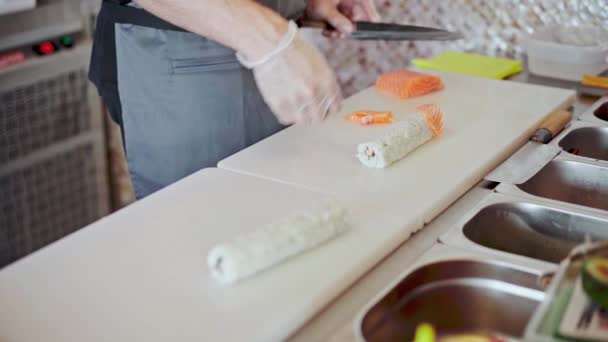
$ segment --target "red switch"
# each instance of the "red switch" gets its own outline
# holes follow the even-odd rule
[[[57,47],[54,43],[49,41],[46,41],[39,44],[33,48],[36,53],[40,55],[47,55],[52,54],[56,52],[58,48]]]

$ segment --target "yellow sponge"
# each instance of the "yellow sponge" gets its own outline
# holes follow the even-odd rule
[[[437,70],[495,79],[502,79],[506,77],[517,73],[522,70],[522,65],[521,61],[511,59],[492,57],[483,55],[457,52],[444,52],[431,59],[414,59],[413,64],[419,68]]]

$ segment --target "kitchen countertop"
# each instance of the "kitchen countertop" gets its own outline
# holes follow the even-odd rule
[[[553,87],[573,90],[577,90],[578,83],[576,82],[555,79],[539,76],[532,74],[527,70],[526,63],[524,63],[524,71],[509,78],[510,81],[526,83],[549,86]],[[596,101],[597,101],[598,97],[578,94],[576,102],[574,104],[574,116],[579,116]]]
[[[348,261],[354,259],[353,250],[362,250],[370,239],[377,234],[379,225],[375,218],[360,212],[352,212],[351,229],[341,236],[242,282],[231,286],[220,286],[207,270],[207,253],[214,246],[254,227],[260,227],[276,220],[277,212],[285,216],[319,209],[332,200],[326,195],[271,181],[214,168],[209,168],[197,172],[4,268],[0,272],[0,341],[88,342],[125,341],[239,341],[246,337],[248,341],[274,341],[284,339],[338,295],[340,290],[355,282],[360,273],[353,275],[344,269]],[[226,324],[237,328],[226,330]]]
[[[439,236],[448,231],[454,224],[480,201],[492,191],[485,187],[486,182],[481,182],[452,205],[425,228],[413,236],[371,270],[306,325],[298,331],[291,337],[290,341],[351,341],[350,334],[353,320],[363,306],[373,298],[391,282],[402,273],[405,268],[436,243]]]
[[[438,237],[450,229],[464,215],[492,191],[487,188],[488,182],[481,182],[460,198],[430,224],[389,255],[380,263],[344,292],[330,304],[323,311],[292,335],[289,341],[325,341],[340,342],[353,341],[352,333],[353,321],[360,310],[392,281],[401,274],[404,269],[426,251],[438,242]],[[575,90],[578,83],[547,78],[534,75],[526,70],[510,78],[510,81],[542,85]],[[578,95],[573,107],[573,116],[578,117],[594,103],[598,100],[598,97]]]
[[[150,199],[136,204],[127,210],[99,222],[97,229],[89,229],[61,241],[64,248],[47,248],[40,252],[47,256],[58,255],[69,256],[70,253],[82,256],[78,258],[68,258],[71,267],[62,266],[62,258],[28,258],[25,263],[29,268],[13,269],[13,272],[21,273],[22,277],[15,278],[5,284],[22,281],[21,287],[7,287],[22,294],[28,291],[41,297],[43,301],[37,302],[35,297],[23,296],[28,301],[36,302],[44,308],[45,301],[51,301],[51,307],[55,307],[70,315],[75,322],[82,321],[81,324],[74,324],[79,332],[95,335],[98,329],[105,329],[109,333],[114,333],[122,329],[114,330],[110,324],[99,324],[104,320],[118,327],[129,322],[120,318],[130,314],[132,310],[138,309],[138,305],[129,307],[115,315],[103,315],[112,311],[114,306],[113,300],[104,300],[103,291],[97,292],[98,288],[110,288],[121,293],[121,282],[96,283],[95,277],[81,276],[95,270],[105,270],[109,276],[119,276],[128,279],[145,280],[147,284],[133,300],[142,307],[153,304],[146,296],[153,297],[155,293],[164,293],[156,304],[161,305],[165,312],[150,311],[157,315],[171,314],[170,309],[181,312],[185,308],[200,310],[187,315],[191,320],[190,330],[184,329],[175,332],[165,325],[160,331],[186,334],[190,332],[201,333],[196,320],[212,312],[204,305],[183,304],[175,301],[169,294],[186,302],[193,291],[176,291],[176,284],[191,284],[193,279],[173,283],[154,268],[148,267],[142,269],[139,277],[129,272],[131,263],[152,265],[167,264],[167,269],[175,270],[174,276],[186,276],[196,278],[194,282],[207,284],[202,272],[192,271],[200,267],[198,261],[204,259],[204,246],[196,245],[191,248],[179,249],[179,253],[172,253],[167,243],[172,242],[174,247],[186,241],[196,241],[203,240],[201,231],[195,229],[192,221],[200,224],[217,225],[218,217],[227,217],[223,215],[207,217],[194,209],[199,205],[214,206],[216,201],[200,197],[196,191],[190,192],[193,198],[187,199],[176,197],[180,191],[192,188],[192,184],[209,178],[194,175],[156,195],[156,201]],[[449,229],[484,197],[491,192],[491,183],[481,182],[471,189],[436,218],[421,231],[413,236],[346,290],[321,312],[290,337],[295,341],[348,340],[352,320],[366,303],[426,251],[437,243],[438,237]],[[138,245],[139,253],[132,256],[128,244],[117,244],[111,238],[112,230],[122,229],[128,227],[127,231],[135,235],[139,229],[154,228],[148,234],[147,243]],[[50,321],[31,331],[25,331],[14,325],[12,332],[29,335],[44,334],[44,327],[74,336],[68,321],[59,324]],[[227,302],[218,302],[216,306],[229,317],[235,318],[230,312],[243,302],[233,294],[225,298]],[[31,272],[37,268],[48,273],[55,270],[44,266],[48,262],[55,263],[56,270],[66,271],[73,278],[69,280],[49,276],[43,272]],[[81,315],[68,304],[79,306],[86,305],[91,298],[97,301],[97,307],[105,310],[92,310],[86,317]],[[22,306],[12,308],[21,310],[23,321],[29,326],[30,317],[27,311],[46,317],[43,312],[37,312],[37,305],[32,307]],[[89,248],[83,241],[92,243],[91,236],[103,237],[101,245],[97,246],[95,253],[83,252]],[[238,313],[252,332],[258,331],[261,323]],[[287,297],[283,300],[275,292],[274,297],[283,308],[277,307],[272,311],[281,314],[290,304]],[[112,250],[112,258],[116,260],[130,260],[126,265],[113,265],[102,251]],[[142,330],[131,327],[121,333],[151,334],[160,329]],[[159,214],[161,209],[178,219],[177,222],[169,222],[170,215],[153,215],[159,217],[145,217],[145,213],[153,212]],[[256,193],[268,181],[257,178],[254,184],[247,185],[256,188],[252,193]],[[233,183],[232,177],[241,178],[232,173],[230,177],[224,171],[216,170],[217,175],[226,175],[225,183]],[[227,200],[228,196],[221,191],[219,184],[213,183],[218,198]],[[267,201],[279,201],[276,205],[285,204],[279,200],[286,195],[274,196],[268,192]],[[292,262],[292,264],[309,262],[311,270],[315,266],[312,259],[301,258]],[[235,231],[241,224],[236,216],[230,225]],[[267,289],[272,287],[263,284],[264,279],[261,277],[256,280],[261,288]],[[274,182],[277,192],[284,192],[286,187]],[[225,231],[223,236],[213,237],[213,241],[230,236],[230,231]],[[264,219],[252,208],[251,215],[257,219]],[[171,230],[164,229],[170,225],[182,234],[173,234]],[[223,317],[210,315],[207,320],[221,320]],[[99,262],[100,267],[92,267],[87,261]],[[212,301],[218,301],[213,291],[209,291]],[[26,281],[32,277],[41,277],[41,281]],[[275,319],[276,326],[285,326],[279,319]],[[307,198],[314,195],[302,192],[302,198]],[[92,315],[93,313],[102,314],[97,321]],[[81,292],[72,292],[69,287],[79,288]],[[82,301],[75,300],[74,295],[82,295]],[[584,108],[586,101],[579,101],[580,108]],[[271,271],[286,273],[287,268]],[[211,184],[196,184],[208,189]],[[88,260],[82,257],[89,254],[95,254]],[[221,325],[216,325],[214,331],[220,332]],[[99,294],[88,297],[87,291]],[[305,281],[301,280],[298,286],[306,286]],[[5,299],[12,298],[7,290]],[[141,216],[132,216],[132,212],[138,212]],[[58,295],[47,295],[55,290]],[[246,297],[253,301],[257,296]],[[133,316],[138,317],[137,312],[133,311]],[[238,333],[243,333],[243,329],[237,329]],[[200,286],[192,289],[201,291]],[[94,276],[104,276],[103,272]],[[251,306],[250,311],[255,310],[255,306]],[[106,291],[107,295],[116,292]],[[256,202],[251,198],[248,203]],[[191,298],[207,299],[195,296]],[[295,192],[296,188],[288,188]],[[310,270],[300,274],[308,274]],[[130,302],[122,301],[123,305]],[[18,300],[12,300],[14,305]],[[153,338],[163,338],[157,335]],[[96,328],[86,329],[87,326]],[[187,253],[197,255],[193,257]],[[41,287],[46,290],[40,292]],[[352,254],[351,248],[348,255]],[[60,313],[57,317],[63,317]]]

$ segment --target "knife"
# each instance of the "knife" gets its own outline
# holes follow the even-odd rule
[[[378,23],[362,21],[357,21],[355,24],[355,30],[350,36],[350,38],[360,40],[386,40],[409,41],[427,40],[438,41],[458,40],[464,38],[461,34],[456,32],[452,32],[441,29],[419,26],[394,24],[388,23]],[[302,18],[296,21],[299,27],[324,29],[329,30],[335,30],[332,26],[326,22]]]

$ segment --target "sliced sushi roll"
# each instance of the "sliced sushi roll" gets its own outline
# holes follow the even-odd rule
[[[441,136],[443,129],[443,115],[441,110],[437,105],[431,104],[418,107],[416,114],[397,124],[388,132],[374,141],[359,144],[357,148],[357,157],[363,165],[373,168],[385,168],[397,161],[401,159],[421,145],[427,142],[436,136]]]

